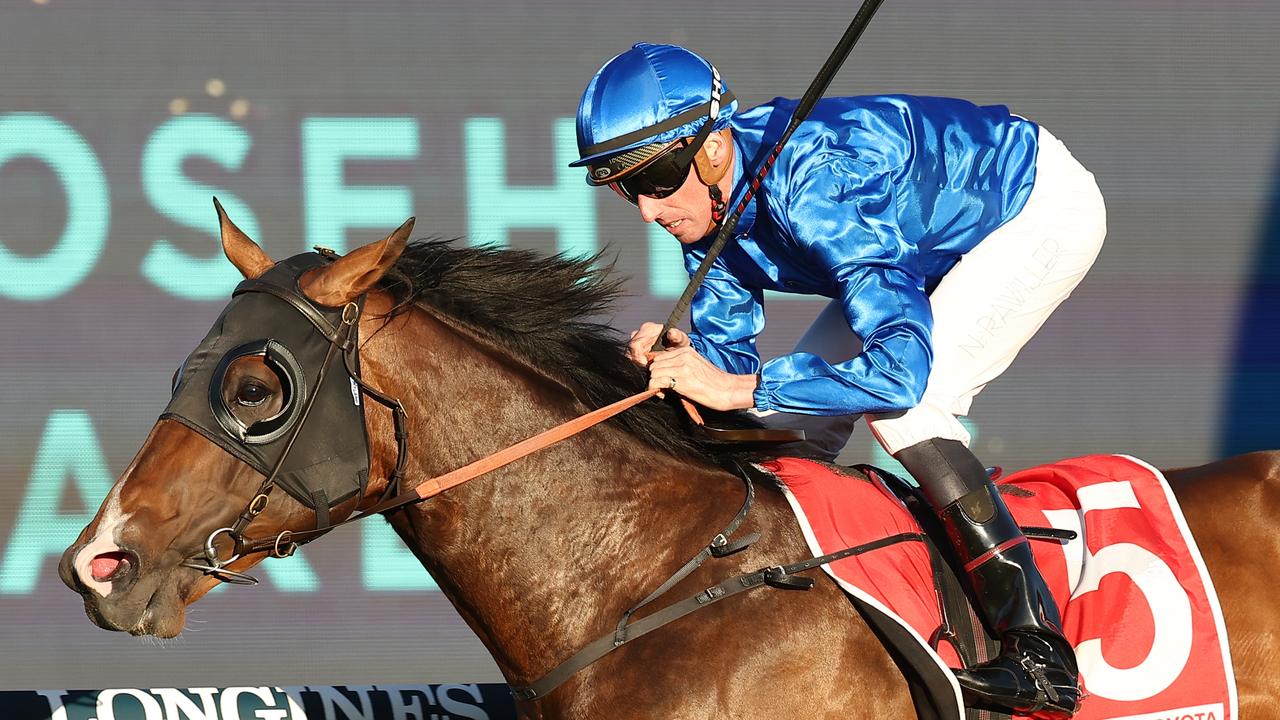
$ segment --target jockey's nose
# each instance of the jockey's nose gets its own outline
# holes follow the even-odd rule
[[[662,209],[660,200],[644,195],[639,195],[637,199],[637,204],[643,221],[650,224],[656,220]]]

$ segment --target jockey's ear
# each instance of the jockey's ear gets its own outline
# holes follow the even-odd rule
[[[219,218],[221,237],[224,253],[228,259],[241,273],[247,279],[255,279],[275,264],[262,249],[230,220],[216,196],[213,200]]]
[[[731,137],[731,129],[725,128],[709,135],[703,145],[695,155],[694,160],[699,177],[705,185],[714,185],[721,180],[732,165],[733,159],[733,147]]]
[[[304,274],[300,283],[301,288],[308,297],[318,303],[329,306],[341,306],[355,299],[375,286],[382,276],[398,259],[405,247],[415,222],[415,218],[409,218],[406,222],[382,240],[361,247],[341,257],[328,266],[311,270]]]

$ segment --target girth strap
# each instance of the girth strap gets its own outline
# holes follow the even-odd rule
[[[792,574],[810,570],[828,563],[908,541],[926,542],[925,534],[908,532],[899,534],[788,565],[770,567],[731,578],[628,625],[626,638],[620,643],[615,641],[615,632],[608,633],[586,646],[535,682],[523,687],[512,687],[511,692],[517,700],[529,702],[545,696],[578,672],[619,647],[697,610],[748,590],[763,586],[804,589],[812,585],[812,581],[803,587],[793,582]]]
[[[634,613],[664,594],[699,567],[711,556],[721,557],[746,548],[760,538],[759,533],[753,533],[730,543],[729,538],[737,529],[745,519],[754,499],[754,485],[750,478],[739,465],[740,476],[746,485],[746,497],[739,511],[726,528],[695,556],[688,561],[669,578],[645,598],[624,612],[615,629],[614,645],[624,644],[628,638],[629,627],[628,622]]]

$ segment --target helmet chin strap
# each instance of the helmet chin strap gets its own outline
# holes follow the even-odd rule
[[[725,218],[727,209],[727,204],[717,183],[708,186],[708,191],[712,206],[712,223],[714,227],[719,227]]]

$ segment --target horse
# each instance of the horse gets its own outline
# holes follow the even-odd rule
[[[359,491],[324,509],[338,519],[374,507],[394,491],[392,476],[402,469],[406,484],[440,475],[646,387],[645,371],[626,358],[622,341],[609,327],[593,322],[613,301],[621,286],[597,260],[425,241],[408,242],[412,221],[389,235],[303,272],[296,287],[312,304],[331,309],[363,302],[356,324],[362,382],[404,405],[407,443],[401,458],[394,413],[365,402],[368,474]],[[398,506],[384,514],[515,687],[527,685],[614,627],[622,615],[696,553],[743,506],[743,479],[726,469],[725,457],[739,451],[695,438],[671,393],[425,501]],[[808,592],[772,590],[741,594],[627,644],[573,675],[545,697],[516,703],[523,718],[905,718],[916,714],[901,668],[836,584],[820,575]],[[87,527],[61,557],[60,576],[83,597],[87,616],[100,628],[170,638],[184,630],[186,607],[273,554],[269,542],[227,562],[195,562],[204,544],[210,561],[223,554],[222,532],[246,517],[245,535],[281,539],[280,533],[305,534],[317,526],[315,511],[293,497],[257,500],[265,473],[187,424],[162,415]],[[1280,539],[1269,527],[1280,506],[1280,452],[1259,452],[1192,468],[1167,471],[1220,594],[1234,658],[1241,712],[1248,719],[1280,718],[1280,613],[1263,599],[1280,568]],[[697,566],[664,597],[681,598],[733,575],[811,556],[783,494],[763,486],[739,531],[761,536],[751,547]],[[280,410],[281,381],[255,355],[225,379],[227,397],[265,418]],[[223,252],[247,280],[261,277],[276,264],[219,209]]]

